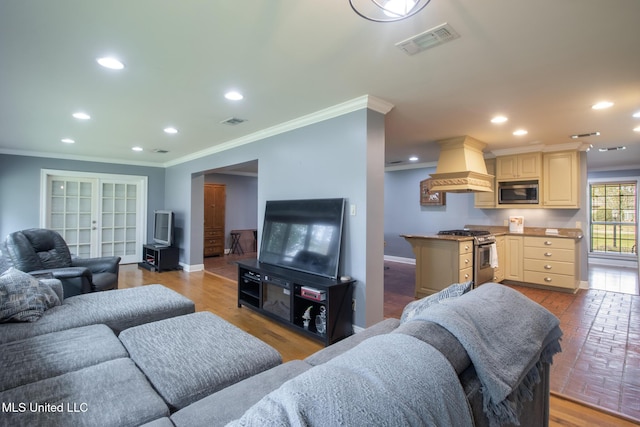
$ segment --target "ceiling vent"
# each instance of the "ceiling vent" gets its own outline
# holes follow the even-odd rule
[[[413,55],[420,52],[460,37],[458,34],[447,22],[436,27],[397,43],[394,45],[409,55]]]
[[[170,153],[169,152],[168,150],[156,148],[157,149],[153,149],[152,152],[162,154]]]
[[[230,117],[232,118],[229,118],[220,122],[222,124],[224,124],[234,126],[242,123],[246,121],[245,119],[238,118],[234,117]]]

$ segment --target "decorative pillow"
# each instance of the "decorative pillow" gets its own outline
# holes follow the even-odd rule
[[[51,287],[41,282],[29,274],[12,267],[0,276],[0,322],[34,322],[38,320],[48,308],[61,304],[59,297]]]
[[[472,281],[461,283],[456,283],[451,285],[437,293],[428,296],[419,300],[414,301],[408,304],[404,309],[401,318],[401,323],[408,321],[427,309],[432,305],[437,304],[441,301],[446,299],[463,295],[472,289]]]

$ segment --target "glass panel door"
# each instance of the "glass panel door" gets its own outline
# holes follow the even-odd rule
[[[102,182],[102,200],[100,236],[102,256],[111,256],[116,255],[125,258],[134,257],[133,262],[137,261],[136,255],[139,245],[137,241],[137,200],[138,188],[136,184],[112,182]]]
[[[85,180],[69,177],[50,177],[50,214],[47,228],[51,228],[61,234],[65,240],[72,254],[82,258],[97,256],[92,249],[95,245],[95,239],[96,219],[94,197],[97,181],[92,179]]]
[[[131,263],[140,262],[142,255],[142,249],[146,236],[146,177],[134,176],[80,173],[65,171],[43,171],[43,186],[47,189],[46,194],[42,196],[41,226],[55,230],[63,236],[73,254],[82,257],[118,256],[122,258],[121,263]]]

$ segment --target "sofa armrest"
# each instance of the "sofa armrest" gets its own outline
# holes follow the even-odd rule
[[[111,257],[88,258],[72,258],[72,266],[77,267],[84,267],[89,269],[93,273],[100,273],[104,272],[113,273],[118,273],[119,267],[119,263],[121,258],[117,256],[109,256]]]

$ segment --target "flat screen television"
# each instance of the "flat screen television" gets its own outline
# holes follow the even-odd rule
[[[331,278],[338,278],[345,205],[345,199],[341,198],[334,199],[316,199],[267,201],[266,205],[259,258],[259,262]]]
[[[173,242],[174,222],[174,215],[172,211],[164,210],[156,210],[154,213],[154,222],[153,243],[159,246],[172,246]]]

